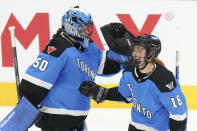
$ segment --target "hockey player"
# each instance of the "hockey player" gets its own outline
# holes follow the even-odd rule
[[[107,56],[105,51],[101,51],[96,45],[90,38],[93,31],[93,22],[91,17],[89,13],[83,12],[76,8],[73,8],[68,10],[62,18],[62,28],[57,31],[53,38],[45,48],[38,56],[36,61],[27,69],[25,74],[21,82],[20,89],[20,95],[26,97],[35,107],[39,108],[40,112],[42,113],[42,117],[37,121],[36,126],[40,128],[43,131],[84,131],[84,122],[89,112],[90,108],[90,98],[86,97],[79,92],[78,89],[82,81],[94,81],[96,76],[97,72],[105,74],[113,74],[119,72],[123,66],[120,65],[121,62],[124,63],[124,60],[119,63],[105,57]],[[128,33],[121,23],[114,23],[116,28],[112,29],[114,34],[119,34],[118,36],[116,35],[116,39],[124,37],[129,37],[130,35],[124,36]],[[122,31],[120,34],[118,31]],[[115,39],[113,36],[111,39]],[[132,37],[127,39],[132,39]],[[112,54],[109,56],[113,56]]]
[[[79,89],[81,93],[93,99],[99,104],[105,100],[124,101],[128,103],[132,102],[133,106],[131,112],[131,119],[128,131],[186,131],[187,115],[187,110],[186,101],[184,96],[182,92],[178,81],[173,75],[173,73],[155,61],[161,50],[161,43],[157,36],[144,34],[138,36],[134,41],[134,45],[132,53],[132,58],[133,58],[128,66],[125,70],[121,79],[118,87],[107,89],[92,82],[86,81],[82,83]]]

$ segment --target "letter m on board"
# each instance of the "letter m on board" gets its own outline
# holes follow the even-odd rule
[[[26,50],[30,45],[38,33],[39,43],[39,51],[42,51],[43,49],[49,41],[50,37],[49,26],[49,14],[47,13],[36,13],[32,20],[26,29],[24,30],[20,23],[18,21],[13,14],[11,14],[5,27],[1,36],[2,57],[2,66],[5,67],[12,67],[13,65],[13,59],[11,43],[11,39],[9,29],[8,31],[9,26],[15,26],[15,36],[17,39]]]

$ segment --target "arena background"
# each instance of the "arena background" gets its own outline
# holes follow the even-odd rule
[[[168,69],[175,73],[176,51],[180,51],[180,82],[182,90],[186,97],[189,110],[190,109],[197,109],[197,80],[196,76],[197,72],[196,67],[197,67],[196,52],[197,47],[196,43],[197,19],[196,15],[197,9],[197,1],[162,1],[122,0],[115,1],[99,0],[95,1],[85,0],[81,1],[67,0],[19,0],[18,1],[12,0],[6,0],[0,6],[0,36],[1,34],[0,49],[0,106],[13,106],[17,104],[17,98],[12,54],[10,34],[8,28],[10,26],[16,26],[16,42],[18,57],[20,77],[22,77],[27,66],[33,62],[38,54],[48,42],[52,35],[61,25],[61,18],[62,16],[68,8],[73,6],[78,5],[85,10],[90,11],[94,20],[94,34],[92,39],[96,41],[98,45],[101,49],[107,49],[105,42],[99,28],[104,25],[111,22],[122,22],[126,27],[129,30],[135,35],[142,33],[148,33],[153,34],[159,37],[162,43],[162,51],[159,57],[165,64]],[[117,86],[121,76],[121,72],[114,76],[105,78],[99,76],[96,78],[96,82],[107,87]],[[92,101],[92,107],[103,108],[130,108],[131,104],[126,104],[114,102],[106,102],[102,104],[97,104]]]

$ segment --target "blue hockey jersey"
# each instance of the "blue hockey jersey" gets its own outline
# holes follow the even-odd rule
[[[46,95],[40,104],[40,111],[45,113],[66,115],[79,116],[85,116],[89,113],[90,105],[90,98],[86,97],[79,92],[78,89],[81,83],[86,80],[94,81],[98,68],[99,68],[102,56],[102,51],[98,48],[94,42],[90,43],[88,47],[82,51],[78,50],[77,48],[67,41],[63,37],[59,37],[49,42],[47,46],[44,51],[39,54],[36,61],[27,69],[23,79],[36,85],[43,89],[48,91]]]
[[[120,81],[120,85],[118,89],[122,96],[123,96],[129,101],[133,103],[133,106],[131,112],[131,119],[130,124],[134,126],[139,130],[152,131],[169,131],[170,127],[169,128],[170,123],[169,120],[172,119],[176,121],[184,121],[187,117],[187,110],[186,101],[184,96],[182,92],[178,81],[176,80],[171,72],[158,64],[155,64],[155,69],[147,78],[143,80],[139,78],[137,72],[137,68],[135,68],[130,71],[125,71]]]

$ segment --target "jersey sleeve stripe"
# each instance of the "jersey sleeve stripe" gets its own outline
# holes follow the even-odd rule
[[[34,84],[39,86],[42,85],[41,87],[45,88],[46,89],[50,90],[53,85],[53,84],[50,83],[39,79],[30,75],[26,73],[25,73],[23,77],[23,79],[24,79]]]
[[[187,114],[185,113],[182,115],[174,115],[170,113],[170,118],[175,120],[178,121],[182,121],[186,119],[187,118]]]
[[[131,125],[136,126],[134,127],[140,130],[149,131],[158,131],[158,130],[154,128],[140,123],[135,123],[137,122],[130,121],[130,122]]]
[[[99,68],[98,67],[98,72],[96,73],[101,74],[102,74],[104,69],[104,64],[106,60],[106,51],[103,51],[102,57]]]
[[[89,114],[89,110],[85,111],[79,110],[71,110],[60,108],[50,108],[43,106],[40,108],[41,113],[42,112],[53,114],[67,115],[78,116],[85,116]]]

